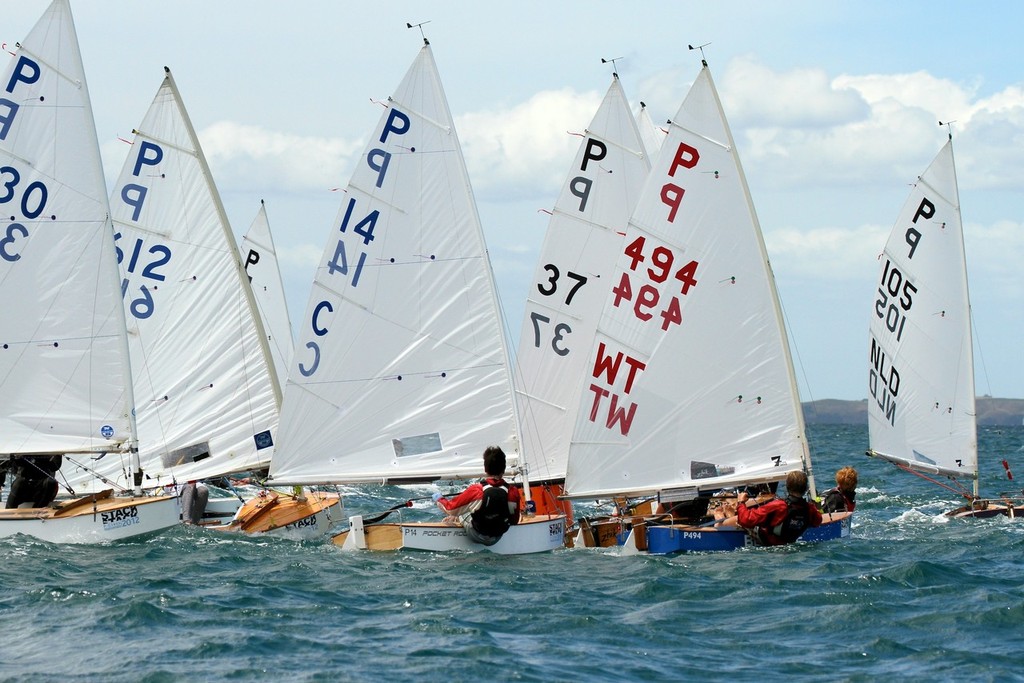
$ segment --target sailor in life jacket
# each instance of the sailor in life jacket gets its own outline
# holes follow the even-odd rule
[[[837,471],[836,476],[837,487],[831,489],[824,494],[822,505],[822,512],[853,512],[855,508],[856,487],[858,482],[858,475],[854,467],[846,466]]]
[[[804,497],[807,491],[807,476],[802,470],[788,473],[786,481],[787,499],[775,499],[760,505],[749,508],[746,504],[747,496],[745,492],[739,494],[737,508],[737,521],[740,526],[750,530],[755,542],[761,545],[771,546],[791,543],[797,540],[807,528],[821,526],[822,516],[816,505],[808,501]]]
[[[433,499],[447,516],[456,517],[465,529],[471,541],[489,546],[498,542],[510,526],[518,523],[521,509],[519,489],[510,485],[502,478],[506,465],[506,456],[500,447],[490,446],[483,453],[485,479],[472,485],[451,500],[438,493],[433,494]]]

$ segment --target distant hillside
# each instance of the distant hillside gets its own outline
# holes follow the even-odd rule
[[[857,401],[829,399],[803,403],[805,421],[809,424],[867,424],[867,399]],[[985,397],[979,397],[977,400],[978,424],[988,426],[1018,426],[1024,424],[1024,399],[1008,399]]]

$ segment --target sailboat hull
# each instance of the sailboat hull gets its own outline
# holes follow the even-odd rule
[[[1024,518],[1024,505],[991,502],[986,500],[983,507],[976,507],[965,506],[947,513],[947,516],[958,519],[965,518],[977,518],[984,519],[1002,516],[1008,517],[1012,519],[1020,518]]]
[[[647,552],[651,554],[670,554],[678,552],[702,552],[729,551],[756,545],[746,530],[738,527],[717,527],[653,526],[647,528]],[[818,527],[807,529],[800,538],[800,542],[817,542],[842,538],[850,535],[852,513],[823,514],[823,524]]]
[[[230,524],[244,504],[244,501],[234,497],[220,497],[209,499],[202,516],[201,526],[220,526]]]
[[[573,545],[577,547],[627,547],[634,551],[657,555],[663,555],[684,552],[714,552],[729,551],[756,545],[746,530],[733,526],[707,526],[683,524],[646,524],[641,517],[631,521],[627,518],[604,521],[590,522],[585,525],[586,531],[578,536]],[[818,542],[846,537],[850,535],[852,513],[833,513],[823,515],[823,525],[805,531],[799,540],[803,542]]]
[[[472,542],[463,528],[442,523],[426,522],[375,524],[363,526],[361,517],[352,517],[350,529],[334,537],[333,542],[347,550],[390,550],[407,549],[439,552],[448,551],[486,551],[498,554],[516,555],[551,551],[564,546],[565,526],[565,516],[537,515],[514,525],[495,545],[485,546]]]
[[[113,497],[107,492],[76,499],[55,507],[0,510],[0,537],[24,534],[54,543],[87,544],[116,541],[161,531],[178,524],[180,515],[177,497]]]
[[[214,530],[254,534],[262,533],[299,540],[309,540],[322,537],[327,534],[334,520],[332,516],[341,503],[341,495],[336,493],[306,491],[302,497],[272,492],[266,496],[255,496],[242,505],[231,524],[208,527]]]

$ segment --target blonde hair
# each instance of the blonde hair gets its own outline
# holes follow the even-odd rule
[[[852,467],[846,466],[837,471],[836,476],[836,482],[840,490],[845,491],[852,491],[856,488],[858,481],[858,475],[856,470]]]

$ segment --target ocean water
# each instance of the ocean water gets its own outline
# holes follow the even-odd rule
[[[819,489],[827,488],[837,467],[852,463],[861,474],[852,538],[827,543],[670,557],[622,556],[611,550],[566,550],[539,556],[501,557],[488,554],[348,553],[328,544],[226,535],[182,527],[142,540],[92,547],[55,546],[20,536],[0,541],[0,681],[235,681],[279,679],[293,681],[590,681],[749,680],[752,676],[799,681],[951,680],[982,681],[1024,680],[1024,561],[1024,520],[947,520],[941,514],[958,503],[952,493],[865,456],[866,427],[812,426],[809,432]],[[1024,429],[982,429],[979,436],[983,494],[1017,489],[998,462],[1004,458],[1024,476]],[[381,487],[348,495],[347,512],[381,511],[404,498],[424,495],[424,490]],[[424,502],[412,514],[431,514]]]

